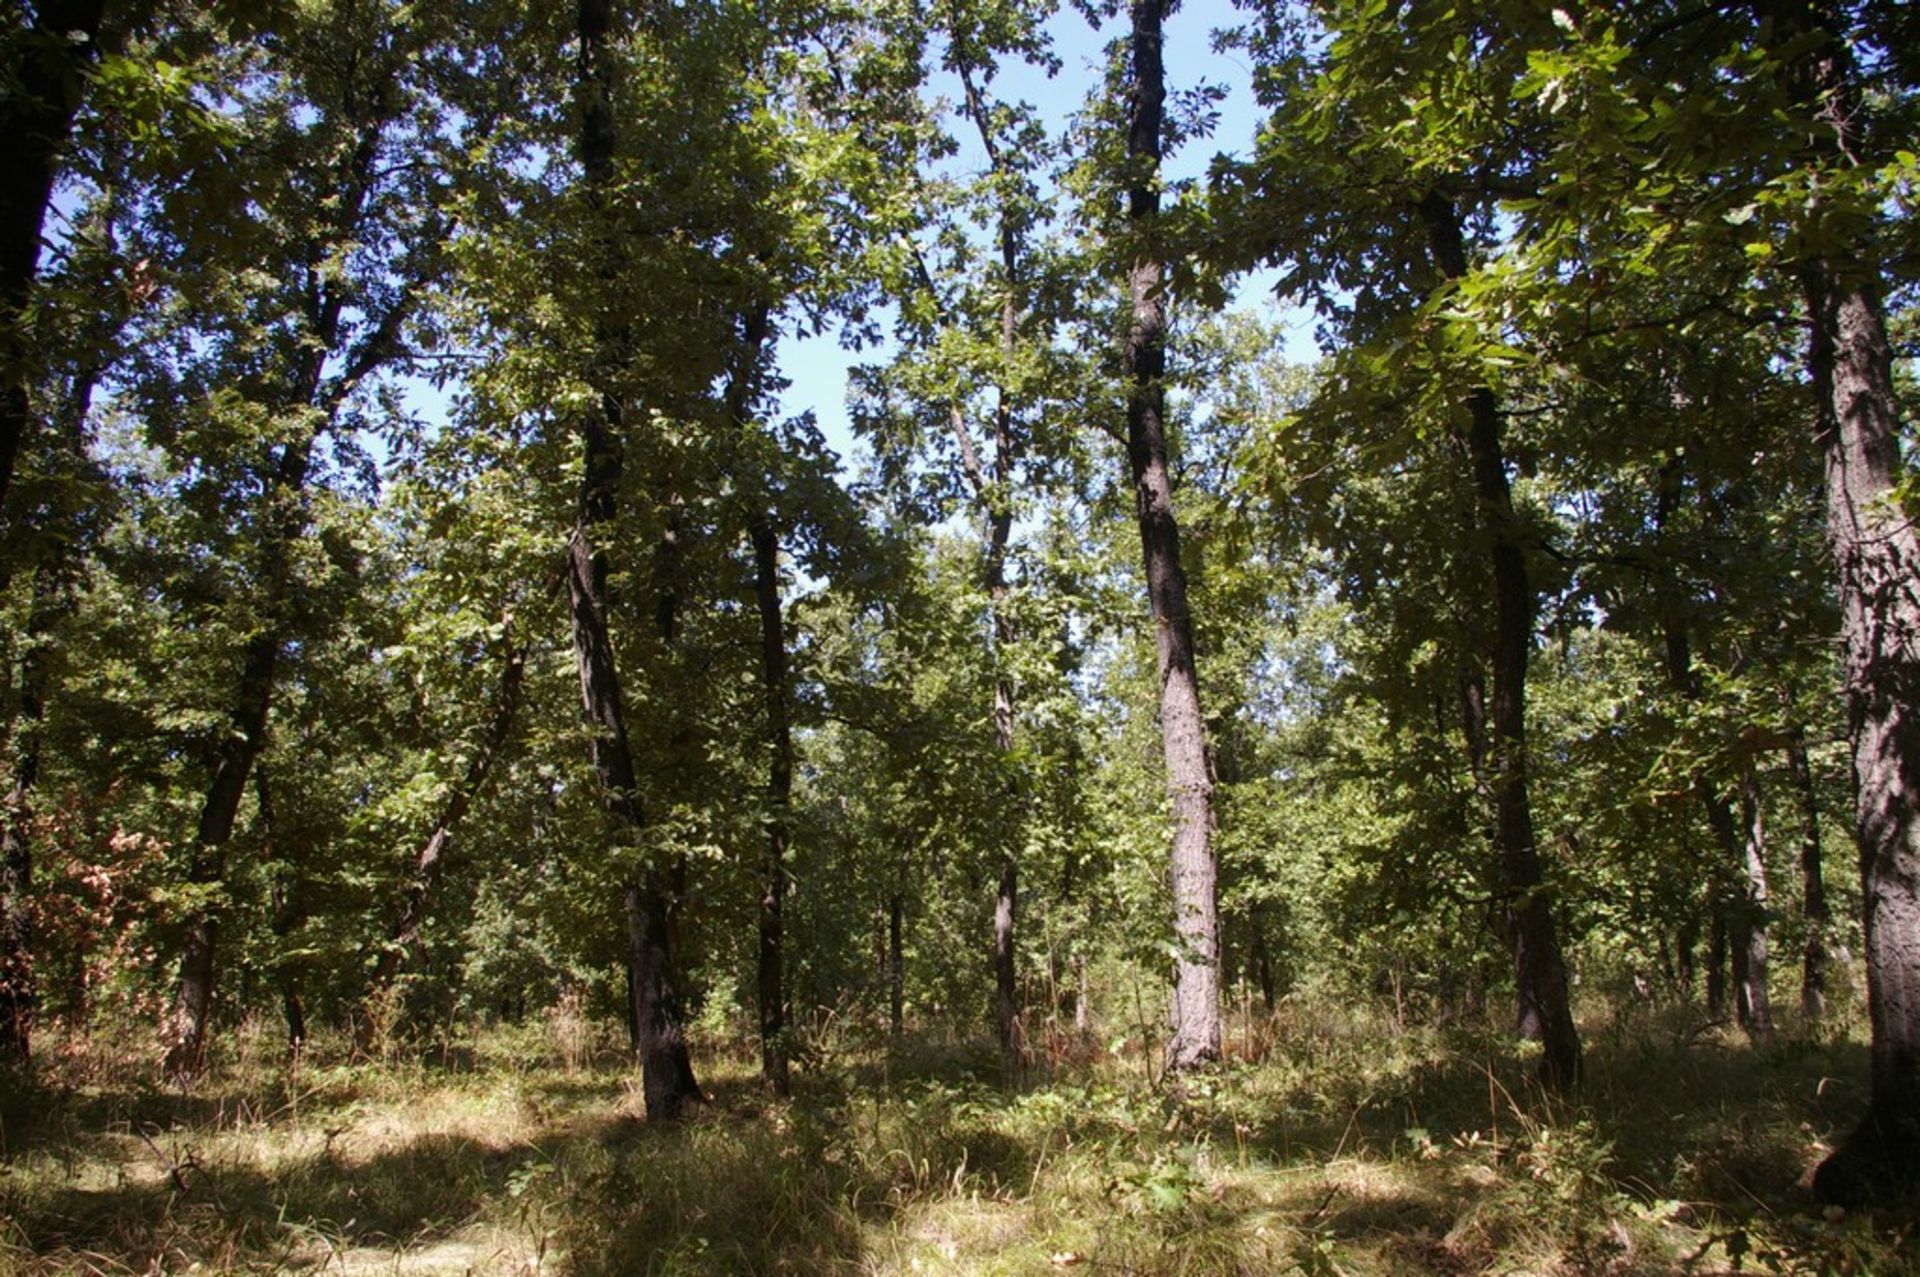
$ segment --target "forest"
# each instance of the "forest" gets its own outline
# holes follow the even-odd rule
[[[1920,9],[1894,0],[1187,0],[17,0],[0,23],[0,1273],[1464,1273],[1920,1272],[1920,483],[1908,465],[1920,402]]]

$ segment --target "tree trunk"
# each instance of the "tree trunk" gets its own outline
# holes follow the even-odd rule
[[[1488,539],[1494,606],[1491,652],[1492,692],[1487,736],[1493,789],[1495,883],[1506,910],[1506,929],[1515,972],[1518,1034],[1543,1045],[1542,1076],[1551,1085],[1568,1088],[1579,1081],[1581,1047],[1571,1011],[1567,972],[1558,942],[1531,818],[1526,730],[1526,684],[1537,601],[1529,576],[1506,471],[1500,407],[1492,389],[1480,386],[1468,393],[1468,424],[1463,441],[1470,461],[1476,500],[1475,522]],[[1436,268],[1450,281],[1464,277],[1468,266],[1460,218],[1451,201],[1432,193],[1421,204]]]
[[[249,643],[228,733],[215,752],[211,778],[202,803],[189,882],[215,893],[223,881],[225,848],[232,834],[250,771],[264,746],[280,643],[277,633],[258,633]],[[200,1072],[214,990],[216,952],[221,908],[217,902],[201,906],[190,919],[183,946],[176,996],[167,1026],[165,1068],[169,1076],[184,1085]]]
[[[1706,1008],[1710,1019],[1716,1022],[1725,1019],[1728,946],[1727,908],[1719,890],[1710,891],[1707,906],[1710,912],[1705,985]]]
[[[1869,1178],[1883,1173],[1904,1184],[1920,1177],[1920,593],[1915,592],[1920,542],[1893,493],[1901,472],[1890,350],[1878,296],[1865,278],[1822,261],[1806,271],[1809,308],[1814,320],[1811,358],[1820,408],[1819,439],[1826,451],[1829,542],[1838,568],[1850,744],[1858,790],[1856,829],[1861,854],[1871,1046],[1871,1098],[1867,1117],[1843,1150],[1822,1167],[1821,1191],[1844,1198],[1862,1190],[1843,1186],[1849,1168]]]
[[[354,1026],[356,1049],[363,1053],[370,1049],[377,1026],[384,1021],[384,1005],[393,996],[394,984],[419,942],[431,894],[439,882],[454,833],[480,791],[494,763],[509,741],[518,710],[528,651],[527,641],[511,641],[512,609],[503,614],[503,638],[509,642],[495,696],[492,716],[481,746],[469,760],[463,776],[447,796],[430,833],[415,858],[412,876],[371,976]]]
[[[1759,1045],[1771,1041],[1774,1031],[1770,1006],[1768,973],[1769,941],[1767,917],[1769,890],[1765,861],[1763,814],[1756,776],[1750,762],[1742,787],[1741,813],[1745,830],[1741,846],[1744,875],[1742,896],[1738,904],[1733,939],[1737,1018],[1752,1041]]]
[[[1155,636],[1160,690],[1160,726],[1172,808],[1171,882],[1176,946],[1170,1037],[1165,1056],[1169,1072],[1189,1071],[1219,1060],[1222,1048],[1217,863],[1213,846],[1212,779],[1200,700],[1194,642],[1174,507],[1164,418],[1167,320],[1164,268],[1156,241],[1164,107],[1163,23],[1168,0],[1132,0],[1132,97],[1126,147],[1130,163],[1129,218],[1136,243],[1129,281],[1133,317],[1124,355],[1132,386],[1129,398],[1127,448]]]
[[[777,1095],[787,1095],[790,1088],[786,1038],[787,1014],[783,967],[783,903],[785,898],[794,749],[790,724],[788,664],[778,569],[778,538],[769,518],[762,516],[751,531],[756,568],[756,594],[762,629],[762,664],[770,754],[767,787],[766,845],[759,916],[758,981],[763,1082]]]
[[[589,753],[608,817],[625,838],[645,828],[608,619],[607,560],[593,545],[593,534],[611,523],[616,513],[622,470],[623,403],[611,382],[625,372],[624,335],[602,324],[595,333],[595,369],[600,403],[582,419],[583,476],[577,518],[569,547],[568,574],[570,617],[585,716],[590,726]],[[669,935],[667,887],[657,866],[636,872],[621,888],[628,950],[630,1000],[629,1017],[642,1072],[648,1118],[669,1121],[703,1098],[691,1068]],[[582,120],[579,153],[596,212],[604,214],[605,192],[612,182],[615,139],[612,99],[613,77],[606,47],[612,34],[610,0],[579,0],[578,91]],[[610,289],[619,285],[611,231],[602,238],[609,257],[600,283]]]
[[[1802,908],[1806,926],[1801,997],[1802,1016],[1809,1025],[1818,1023],[1825,1017],[1828,957],[1827,939],[1832,915],[1826,899],[1817,799],[1806,744],[1804,729],[1796,724],[1788,733],[1786,754],[1801,818],[1800,865],[1803,885]]]
[[[24,1068],[31,1064],[31,1039],[39,994],[34,972],[32,879],[33,875],[32,804],[39,776],[49,674],[47,649],[55,613],[60,607],[54,564],[43,562],[34,573],[32,602],[25,635],[26,649],[20,659],[13,784],[0,815],[0,1063],[10,1062]]]
[[[897,1039],[904,1030],[903,895],[896,891],[889,899],[886,961],[889,999],[889,1018],[891,1035]]]
[[[0,71],[9,88],[0,98],[0,136],[8,139],[0,157],[0,504],[4,504],[20,449],[31,422],[29,382],[33,363],[25,314],[36,271],[44,220],[57,173],[61,151],[68,141],[90,67],[100,54],[107,0],[44,0],[35,7],[36,18],[14,36],[14,62]]]

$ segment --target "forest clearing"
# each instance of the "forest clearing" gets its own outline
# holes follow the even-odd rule
[[[0,33],[0,1270],[39,1273],[1894,1273],[1920,1270],[1920,384],[1920,8],[1891,0],[1496,0],[565,0],[13,0]]]

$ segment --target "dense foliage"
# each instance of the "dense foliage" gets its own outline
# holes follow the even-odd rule
[[[368,1056],[554,1013],[624,1021],[656,1118],[697,1100],[700,1052],[749,1033],[776,1091],[854,1036],[932,1029],[997,1041],[1000,1076],[1127,1049],[1189,1076],[1291,997],[1370,1005],[1392,1026],[1498,1025],[1554,1089],[1578,1093],[1584,1017],[1641,999],[1698,1005],[1755,1044],[1867,1026],[1870,1105],[1819,1184],[1848,1202],[1920,1175],[1920,547],[1910,526],[1918,28],[1901,4],[1244,4],[1183,15],[1161,0],[1057,7],[1046,0],[583,0],[575,6],[396,0],[32,0],[0,17],[0,327],[0,694],[0,1051],[28,1071],[38,1043],[112,1023],[150,1025],[167,1077],[190,1087],[239,1026],[282,1016],[292,1045],[332,1029]],[[845,458],[781,374],[830,338],[844,350],[858,454]],[[1164,69],[1208,25],[1254,103]],[[1312,315],[1318,357],[1288,360],[1287,323]],[[1111,42],[1091,73],[1072,56],[1089,27]]]

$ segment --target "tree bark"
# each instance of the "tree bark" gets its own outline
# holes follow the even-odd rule
[[[904,1032],[904,982],[903,927],[904,902],[902,894],[896,890],[889,898],[886,960],[889,1003],[890,1034],[897,1039]]]
[[[1475,521],[1487,539],[1494,598],[1493,634],[1489,656],[1493,680],[1487,738],[1494,807],[1494,860],[1496,892],[1505,903],[1507,935],[1515,973],[1518,1035],[1543,1046],[1541,1076],[1553,1087],[1572,1087],[1579,1080],[1581,1047],[1571,1011],[1566,967],[1558,942],[1531,818],[1526,727],[1526,683],[1538,600],[1529,576],[1506,469],[1500,406],[1492,389],[1482,385],[1467,394],[1468,424],[1462,440],[1469,458],[1476,501]],[[1452,202],[1437,193],[1425,197],[1419,210],[1427,226],[1434,263],[1444,279],[1459,280],[1469,267],[1460,219]]]
[[[1124,354],[1132,386],[1128,406],[1127,450],[1156,644],[1162,743],[1172,810],[1170,870],[1176,948],[1170,1034],[1165,1057],[1168,1072],[1187,1072],[1219,1060],[1222,1049],[1217,859],[1213,846],[1212,778],[1199,691],[1194,640],[1174,505],[1164,418],[1167,326],[1166,271],[1156,239],[1164,109],[1163,22],[1171,7],[1167,0],[1132,0],[1132,96],[1127,135],[1129,220],[1134,241],[1129,283],[1132,319]]]
[[[568,559],[570,618],[585,714],[591,729],[589,752],[609,819],[628,837],[639,834],[645,823],[622,702],[622,694],[610,632],[606,556],[594,546],[593,535],[611,523],[617,511],[622,470],[623,402],[611,383],[626,370],[623,334],[604,322],[596,325],[594,378],[598,383],[598,408],[582,419],[583,479]],[[649,1119],[670,1120],[703,1099],[691,1067],[668,925],[668,891],[658,866],[637,871],[622,887],[628,953],[630,1002],[629,1017],[642,1070],[645,1105]],[[579,153],[596,213],[604,215],[605,190],[611,185],[616,136],[612,103],[613,76],[607,49],[612,23],[610,0],[579,0],[580,45],[577,84],[581,122]],[[601,282],[609,289],[619,286],[610,230],[602,239],[609,255]]]
[[[108,0],[47,0],[36,6],[34,21],[16,35],[13,62],[0,73],[10,86],[0,101],[0,136],[8,140],[0,159],[0,505],[5,501],[20,448],[32,421],[28,373],[32,363],[25,313],[36,272],[43,226],[63,147],[67,144],[81,101],[87,70],[100,54]]]
[[[494,763],[509,742],[518,710],[528,651],[527,642],[511,640],[512,613],[510,609],[503,615],[503,640],[508,643],[488,727],[480,747],[469,760],[465,772],[447,796],[427,838],[415,858],[412,875],[371,976],[355,1024],[355,1048],[364,1053],[373,1045],[373,1033],[384,1018],[381,1012],[401,972],[419,942],[431,896],[442,876],[445,858],[456,829],[484,785]]]
[[[1804,149],[1816,182],[1807,213],[1817,232],[1804,239],[1812,248],[1798,264],[1809,320],[1808,363],[1815,397],[1814,441],[1824,454],[1828,542],[1837,571],[1849,743],[1857,789],[1855,836],[1860,851],[1871,1044],[1870,1105],[1860,1125],[1816,1173],[1815,1191],[1831,1200],[1848,1201],[1911,1188],[1920,1178],[1920,536],[1900,506],[1897,489],[1903,474],[1898,403],[1882,299],[1883,272],[1861,232],[1843,224],[1827,226],[1831,206],[1819,197],[1821,170],[1844,172],[1858,166],[1860,99],[1842,13],[1822,0],[1782,0],[1771,6],[1787,37],[1809,36],[1805,51],[1784,68],[1789,91],[1820,123]]]

